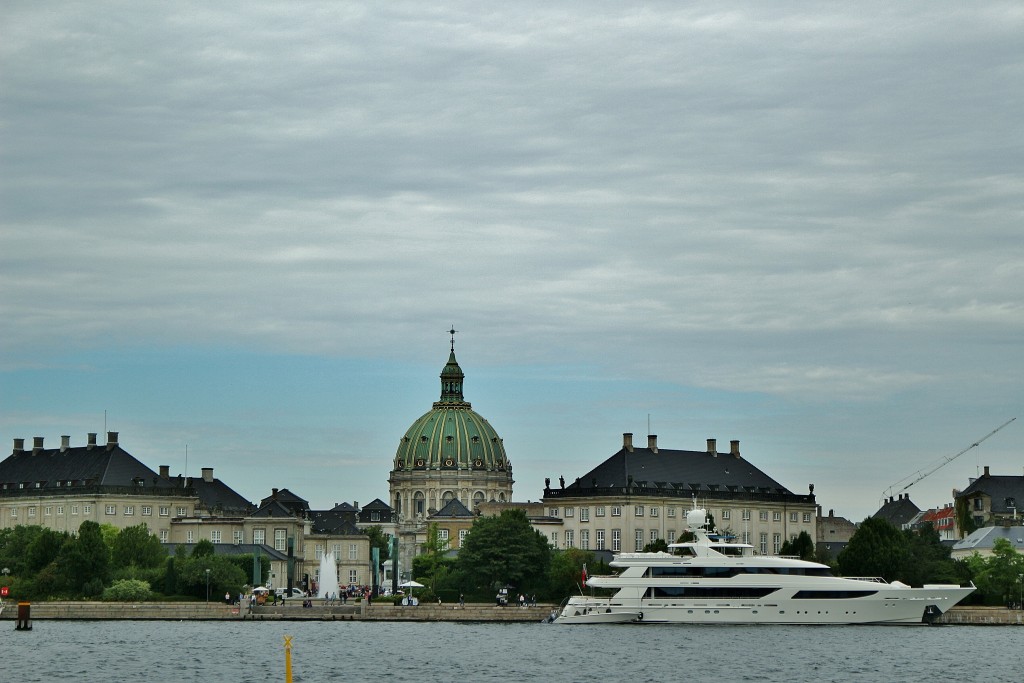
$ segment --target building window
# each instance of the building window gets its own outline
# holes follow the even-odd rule
[[[603,506],[597,506],[595,510],[595,513],[597,517],[604,517],[605,515],[605,507]]]
[[[348,560],[354,560],[358,559],[358,545],[354,543],[350,543],[348,550]]]
[[[589,550],[589,530],[581,530],[580,541],[580,546],[582,550]]]
[[[721,514],[722,516],[722,520],[730,520],[731,518],[731,510],[727,509],[723,510],[722,510]]]
[[[349,585],[358,585],[358,570],[354,569],[349,569]]]
[[[52,514],[52,506],[45,506],[44,509],[44,516],[51,516]]]
[[[611,506],[611,516],[615,516],[616,517],[621,516],[621,507],[619,506]]]
[[[777,522],[781,521],[781,512],[779,511],[773,511],[773,521]]]
[[[116,514],[116,506],[114,505],[106,505],[105,508],[105,514],[109,515],[113,515]]]
[[[751,544],[750,543],[751,536],[749,531],[744,531],[742,534],[742,543],[747,545]]]
[[[65,509],[63,505],[58,505],[57,507],[56,514],[59,515],[63,515]]]
[[[983,511],[983,500],[984,499],[980,498],[973,499],[974,506],[974,510],[979,511]]]
[[[141,509],[141,514],[144,516],[152,516],[152,507],[150,506],[142,506]]]
[[[589,507],[581,507],[579,516],[580,522],[589,522],[589,511],[590,511]]]
[[[667,542],[671,544],[675,542],[676,538],[676,534],[675,530],[668,530],[667,533]]]
[[[195,542],[194,541],[194,531],[192,530],[187,530],[186,538],[186,542],[190,544]]]
[[[341,543],[336,543],[332,545],[332,551],[336,560],[341,560]]]
[[[790,522],[797,522],[798,520],[798,513],[794,511],[790,513]]]
[[[373,521],[380,521],[380,512],[378,511],[371,511],[370,516],[370,520]]]
[[[265,544],[266,540],[266,529],[253,529],[253,544],[260,545]]]
[[[79,506],[77,505],[72,505],[71,508],[71,514],[74,515],[78,515],[79,513]]]
[[[177,517],[185,517],[187,514],[187,508],[183,506],[178,506],[176,511],[177,515]]]
[[[555,507],[551,507],[549,511],[549,516],[552,517],[557,518],[559,515],[559,508]]]
[[[321,560],[324,555],[324,548],[323,544],[315,544],[315,551],[314,555],[316,560]]]
[[[636,529],[634,535],[634,549],[638,552],[642,550],[644,546],[644,533],[642,529]]]
[[[780,551],[781,547],[781,534],[775,533],[773,536],[773,554],[777,555]]]
[[[91,515],[92,513],[92,506],[90,505],[83,505],[83,515]]]
[[[667,517],[671,518],[675,518],[676,516],[676,508],[674,507],[668,507],[667,510]]]
[[[574,516],[574,508],[572,507],[566,507],[564,511],[564,515],[567,519]]]
[[[652,517],[658,517],[659,515],[659,509],[656,507],[651,507],[649,512],[649,516]]]
[[[236,546],[243,542],[243,530],[233,530],[233,542]]]
[[[768,521],[768,511],[766,510],[760,510],[759,513],[759,517],[760,521]]]
[[[222,532],[219,530],[211,530],[210,537],[211,543],[216,544],[220,544],[222,540]]]
[[[169,512],[170,508],[169,506],[160,506],[159,509],[159,515],[163,517],[165,517],[169,516]]]
[[[36,508],[35,506],[31,506],[29,507],[28,508],[28,518],[32,518],[36,517]]]
[[[767,542],[768,537],[767,533],[763,532],[759,536],[759,550],[762,555],[767,555]]]
[[[460,547],[464,544],[465,540],[468,535],[469,531],[468,529],[459,529],[459,545]]]
[[[17,519],[18,517],[18,508],[13,506],[10,510],[11,514],[10,515],[12,519]]]
[[[449,529],[438,529],[438,541],[442,548],[448,548],[449,540]]]
[[[749,509],[743,509],[742,512],[742,520],[745,521],[750,521],[751,518]]]
[[[650,532],[650,542],[653,543],[658,540],[658,534],[657,530],[652,529]]]
[[[159,539],[161,543],[167,543],[169,539],[169,531],[165,529],[161,529],[159,532]]]
[[[596,530],[595,544],[595,549],[600,550],[605,550],[605,530]]]
[[[287,529],[281,528],[276,528],[274,531],[274,549],[280,552],[285,552],[287,549]]]
[[[617,552],[621,551],[621,530],[617,529],[612,529],[612,551]]]
[[[554,531],[550,533],[550,543],[553,547],[558,548],[558,532]]]
[[[565,535],[565,548],[574,548],[574,530],[566,530]]]
[[[128,505],[124,506],[124,515],[127,516],[133,516],[134,514],[134,506],[131,506]]]
[[[634,514],[636,517],[640,517],[644,516],[644,506],[634,506]]]

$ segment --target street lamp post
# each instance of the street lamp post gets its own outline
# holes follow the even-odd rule
[[[205,569],[206,579],[206,602],[209,603],[210,588],[209,587],[210,571],[212,571],[209,568]]]
[[[1018,605],[1018,609],[1024,609],[1024,574],[1019,574],[1020,590],[1020,601]]]

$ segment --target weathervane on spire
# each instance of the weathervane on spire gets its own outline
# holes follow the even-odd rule
[[[452,324],[452,328],[448,331],[451,336],[451,348],[452,354],[454,351],[454,336],[458,331],[454,329],[454,327]]]

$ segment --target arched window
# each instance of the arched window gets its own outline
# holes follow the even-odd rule
[[[414,513],[417,515],[423,515],[425,512],[425,499],[423,491],[416,491],[414,495]]]

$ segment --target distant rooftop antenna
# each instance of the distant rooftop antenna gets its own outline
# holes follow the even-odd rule
[[[454,325],[453,324],[451,328],[448,332],[451,336],[451,348],[452,354],[454,351],[454,336],[458,331],[454,329]]]

